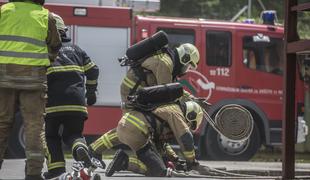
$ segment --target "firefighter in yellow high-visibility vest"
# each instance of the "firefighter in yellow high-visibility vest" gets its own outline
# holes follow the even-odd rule
[[[9,0],[9,2],[1,6],[0,17],[0,111],[0,164],[2,164],[4,154],[7,147],[7,139],[12,129],[14,116],[17,105],[21,111],[25,127],[26,146],[25,148],[26,160],[26,180],[34,179],[42,179],[41,175],[44,159],[43,146],[38,134],[42,134],[44,121],[43,115],[45,107],[46,85],[46,67],[54,60],[61,45],[61,41],[56,28],[54,19],[47,9],[43,8],[44,0]]]
[[[164,48],[160,51],[144,60],[140,67],[138,69],[130,68],[122,82],[120,88],[121,98],[123,106],[122,107],[123,113],[125,113],[131,108],[127,106],[128,102],[128,96],[134,93],[138,88],[170,83],[176,81],[177,77],[178,77],[186,73],[189,68],[196,69],[199,62],[200,55],[198,49],[193,45],[189,43],[185,43],[174,49],[170,48]],[[116,133],[116,129],[112,129],[103,135],[89,146],[92,153],[95,157],[99,157],[104,151],[113,147],[120,144],[119,140]]]

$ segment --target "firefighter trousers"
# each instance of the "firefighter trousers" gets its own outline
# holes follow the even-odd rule
[[[137,151],[147,144],[151,139],[151,132],[149,131],[150,127],[149,126],[146,122],[147,122],[143,113],[136,111],[130,111],[126,113],[122,116],[122,117],[118,124],[117,129],[117,135],[119,139],[123,144],[127,145],[135,152]]]
[[[23,119],[25,131],[25,152],[27,160],[26,163],[26,175],[36,175],[40,174],[43,167],[44,157],[43,149],[43,145],[37,142],[41,142],[40,136],[37,135],[42,133],[44,121],[45,97],[45,90],[25,90],[5,88],[0,88],[0,161],[3,159],[5,151],[7,147],[8,139],[9,134],[11,133],[14,121],[14,116],[16,112],[18,105],[21,112]]]
[[[45,120],[45,133],[48,152],[47,153],[47,163],[48,171],[53,172],[58,171],[65,171],[65,161],[64,154],[62,148],[62,141],[69,147],[71,147],[73,156],[76,160],[75,150],[77,146],[81,146],[87,148],[86,143],[82,134],[84,126],[85,117],[79,116],[61,115],[63,116],[50,117]]]
[[[112,148],[121,144],[121,143],[118,138],[116,131],[116,128],[113,129],[109,131],[104,134],[99,138],[91,144],[90,145],[91,149],[97,154],[101,154],[100,155],[106,150],[108,150]]]

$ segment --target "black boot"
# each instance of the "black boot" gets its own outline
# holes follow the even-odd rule
[[[112,176],[115,172],[116,171],[127,170],[128,166],[129,158],[127,154],[121,149],[118,149],[115,154],[113,159],[107,168],[105,174],[108,177]]]
[[[93,166],[93,164],[90,156],[87,150],[83,147],[78,147],[76,150],[76,160],[78,161],[82,161],[85,167],[88,168],[91,166]]]
[[[43,180],[46,178],[42,179],[44,178],[40,175],[26,175],[25,180]]]
[[[101,165],[101,168],[104,169],[106,168],[106,164],[105,163],[102,159],[102,154],[100,154],[95,151],[90,147],[89,148],[89,152],[92,158],[94,158],[94,159],[99,161]]]
[[[2,159],[0,162],[0,169],[1,169],[3,161]]]
[[[43,174],[43,178],[47,180],[52,179],[53,179],[60,176],[64,173],[65,173],[65,168],[57,168],[55,169],[49,170],[48,172],[44,172]]]

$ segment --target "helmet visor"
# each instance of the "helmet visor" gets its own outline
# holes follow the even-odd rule
[[[190,49],[189,49],[186,47],[184,47],[184,54],[180,60],[181,64],[186,65],[184,66],[189,65],[190,65],[192,69],[196,69],[197,68],[197,64],[192,61],[191,57],[191,53]]]

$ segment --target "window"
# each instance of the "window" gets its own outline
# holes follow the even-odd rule
[[[161,28],[156,29],[159,31],[162,30],[168,34],[169,47],[173,48],[179,46],[180,44],[187,43],[195,44],[195,31],[191,29],[179,29]]]
[[[247,36],[243,38],[243,62],[245,66],[251,69],[281,75],[283,74],[283,65],[284,61],[283,56],[283,40],[279,38],[269,38],[268,36],[264,36],[265,38],[260,38],[260,40],[257,40],[256,36]],[[262,33],[259,36],[263,37]]]
[[[206,50],[206,61],[207,65],[212,66],[226,66],[226,67],[231,65],[231,33],[229,32],[212,31],[208,31],[206,34],[206,43],[207,41]]]

